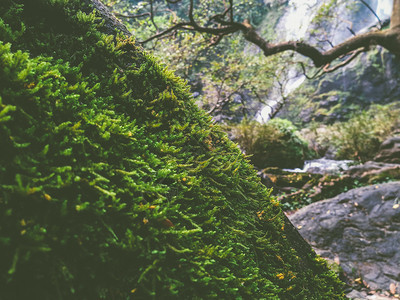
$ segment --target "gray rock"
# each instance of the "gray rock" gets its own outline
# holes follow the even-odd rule
[[[333,106],[338,104],[340,100],[339,96],[335,95],[334,95],[327,97],[327,98],[319,103],[319,107],[324,108],[329,108],[333,107]]]
[[[311,244],[318,254],[332,261],[340,261],[340,265],[349,280],[361,278],[368,289],[388,291],[391,283],[400,287],[400,181],[354,189],[333,198],[315,203],[303,208],[289,217],[294,226],[298,228],[301,235]]]
[[[379,151],[374,160],[379,162],[394,163],[400,164],[400,136],[395,136],[389,138],[381,144]]]
[[[364,181],[372,181],[376,179],[380,179],[388,177],[395,179],[400,179],[400,164],[386,163],[382,162],[369,161],[361,165],[353,166],[348,169],[344,173],[354,178],[361,179]]]

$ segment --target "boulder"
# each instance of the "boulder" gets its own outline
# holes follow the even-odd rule
[[[400,287],[400,268],[399,264],[400,258],[400,207],[400,181],[354,189],[333,198],[315,203],[301,209],[289,217],[291,221],[298,229],[300,233],[313,247],[317,253],[326,258],[339,264],[347,278],[352,282],[358,282],[369,289],[386,291],[388,293],[393,292],[393,287]]]
[[[364,182],[371,182],[387,178],[394,179],[400,179],[400,164],[393,164],[373,161],[369,161],[364,164],[350,167],[345,173],[345,174],[350,176],[355,179],[358,179]]]
[[[270,191],[262,187],[253,168],[242,153],[194,102],[186,84],[133,42],[133,38],[117,32],[116,21],[98,0],[49,1],[45,0],[20,0],[16,1],[0,1],[0,233],[0,299],[291,299],[296,299],[300,295],[308,299],[344,299],[342,285],[337,276],[315,254],[284,215],[276,201],[268,196]]]
[[[375,156],[374,160],[379,162],[394,163],[400,164],[400,135],[398,136],[390,137],[381,144],[378,154]]]

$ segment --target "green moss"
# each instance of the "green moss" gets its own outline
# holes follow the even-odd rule
[[[102,33],[102,25],[93,14],[86,14],[78,9],[89,10],[81,1],[8,0],[0,2],[0,26],[8,30],[0,30],[0,137],[2,142],[0,160],[0,245],[2,252],[0,263],[0,299],[115,299],[184,298],[255,299],[337,299],[342,297],[341,285],[333,273],[315,259],[312,252],[302,257],[285,234],[283,212],[269,198],[269,191],[262,186],[253,169],[237,148],[220,129],[212,125],[209,117],[195,107],[187,86],[148,54],[142,52],[132,39],[120,35],[108,36]]]

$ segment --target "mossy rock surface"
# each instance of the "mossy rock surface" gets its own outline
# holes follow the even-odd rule
[[[196,107],[185,84],[123,34],[110,35],[110,22],[101,22],[91,10],[90,1],[58,0],[2,0],[0,4],[0,203],[0,299],[308,299],[342,299],[342,284],[291,227],[278,204],[270,199],[268,190],[262,186],[254,170],[238,149],[219,128],[213,126],[210,118]]]

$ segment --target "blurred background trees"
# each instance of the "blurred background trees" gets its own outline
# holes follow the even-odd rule
[[[199,105],[211,114],[216,122],[223,124],[232,139],[239,143],[245,152],[254,154],[254,147],[266,150],[256,156],[273,156],[271,150],[276,140],[276,129],[273,125],[263,126],[259,124],[273,118],[287,119],[296,126],[297,134],[317,154],[323,156],[329,153],[331,157],[364,161],[374,155],[383,139],[396,131],[398,122],[392,118],[391,112],[397,111],[398,106],[379,109],[374,104],[388,105],[399,101],[400,89],[396,89],[400,72],[398,57],[379,47],[375,49],[369,45],[380,43],[380,36],[394,31],[396,19],[389,27],[392,0],[347,1],[335,0],[315,1],[311,0],[303,1],[232,0],[216,1],[172,0],[104,0],[116,16],[120,18],[140,43],[152,52],[191,85],[193,96]],[[240,24],[247,26],[272,47],[296,40],[304,47],[310,44],[320,53],[332,55],[331,59],[316,63],[316,59],[301,50],[297,51],[311,58],[307,59],[294,52],[280,52],[291,48],[278,49],[276,55],[269,56],[260,45],[250,39]],[[297,166],[311,155],[302,153],[296,162],[288,156],[286,160],[292,167]],[[257,147],[249,144],[241,133],[250,131],[254,139],[259,141]],[[263,158],[255,164],[261,168],[279,163],[271,163],[271,159]],[[344,42],[359,43],[359,47],[348,46],[348,51],[336,50]],[[379,35],[375,42],[363,36],[369,33]],[[389,128],[383,135],[379,129],[383,124]],[[341,51],[342,55],[334,55],[332,51]],[[309,132],[319,132],[318,136]]]

